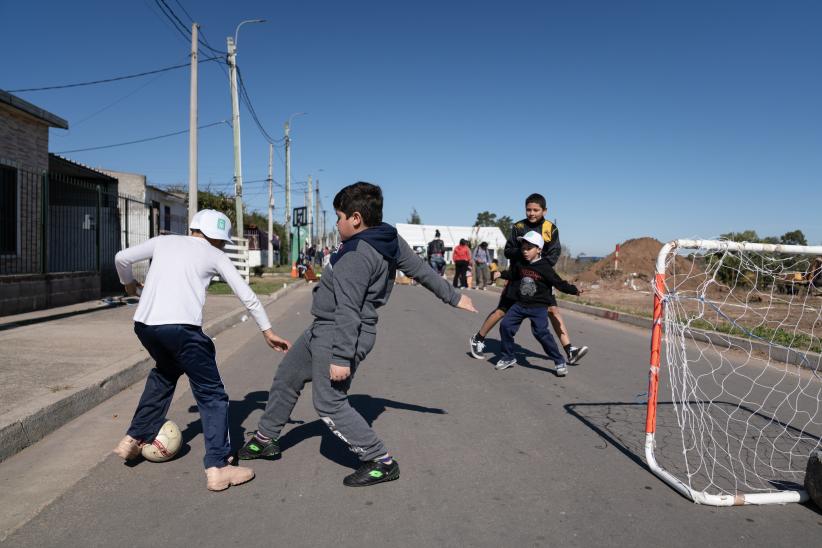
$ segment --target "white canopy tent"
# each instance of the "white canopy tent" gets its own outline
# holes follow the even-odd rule
[[[398,223],[396,227],[400,236],[404,238],[412,248],[419,247],[426,249],[429,242],[435,238],[435,231],[439,230],[446,249],[446,261],[451,263],[451,251],[459,244],[460,238],[469,241],[473,249],[482,242],[487,242],[493,258],[497,258],[504,264],[503,252],[506,238],[498,227],[473,227],[459,226],[410,224]]]

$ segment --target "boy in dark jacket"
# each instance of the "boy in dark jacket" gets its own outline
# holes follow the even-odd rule
[[[278,369],[271,388],[266,408],[255,433],[238,453],[241,459],[278,456],[279,451],[278,439],[305,384],[311,380],[314,405],[323,422],[358,456],[362,464],[358,470],[343,480],[346,486],[366,486],[399,478],[399,466],[363,417],[348,402],[347,393],[359,364],[373,348],[376,336],[377,309],[388,302],[397,268],[414,278],[443,301],[461,309],[476,312],[470,299],[457,291],[420,259],[392,226],[382,223],[383,196],[380,187],[364,182],[359,182],[342,189],[335,197],[333,203],[338,218],[337,225],[342,244],[332,256],[314,292],[311,312],[315,319],[311,326],[294,344]]]
[[[541,194],[533,193],[526,198],[525,203],[526,218],[514,224],[504,249],[504,256],[513,262],[521,261],[520,237],[532,230],[542,235],[544,243],[540,254],[551,266],[555,266],[561,254],[561,247],[558,228],[544,217],[547,212],[546,200]],[[568,364],[576,365],[588,351],[588,346],[577,347],[573,345],[556,302],[552,298],[546,305],[550,321],[566,353]],[[503,293],[496,309],[489,314],[478,332],[469,339],[470,354],[477,359],[485,359],[483,353],[485,344],[484,339],[493,327],[502,319],[512,303]]]
[[[548,356],[556,365],[556,374],[564,377],[567,373],[566,361],[560,352],[548,328],[548,315],[547,306],[554,301],[552,287],[573,295],[581,294],[579,290],[559,277],[548,260],[540,256],[544,241],[542,235],[534,231],[530,231],[519,237],[524,262],[514,262],[511,270],[505,272],[502,277],[509,280],[504,296],[514,302],[507,311],[500,325],[502,349],[501,357],[495,366],[496,370],[503,370],[516,364],[514,353],[514,338],[523,320],[527,318],[531,320],[533,334],[540,343]]]

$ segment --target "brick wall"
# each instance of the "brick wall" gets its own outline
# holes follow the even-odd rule
[[[40,173],[48,169],[48,148],[49,128],[47,124],[3,104],[0,104],[0,161],[18,168],[36,173]]]

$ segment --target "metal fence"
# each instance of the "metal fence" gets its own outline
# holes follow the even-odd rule
[[[121,249],[138,244],[162,233],[173,233],[159,230],[160,213],[156,206],[136,198],[119,194],[103,185],[54,173],[38,174],[0,165],[0,276],[70,272],[100,272],[101,288],[104,292],[117,291],[121,289],[114,264],[114,255]],[[186,219],[174,219],[171,226],[182,234],[186,232]],[[147,262],[135,266],[135,275],[142,280],[148,267]]]

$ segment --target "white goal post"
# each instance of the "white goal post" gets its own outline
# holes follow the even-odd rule
[[[801,483],[810,452],[822,448],[822,366],[820,354],[822,331],[822,259],[822,246],[779,245],[715,240],[680,239],[665,244],[657,256],[645,442],[645,457],[650,470],[678,492],[697,503],[718,506],[799,502],[808,500]],[[657,401],[661,383],[670,387],[671,402]],[[664,432],[657,431],[664,422]]]

